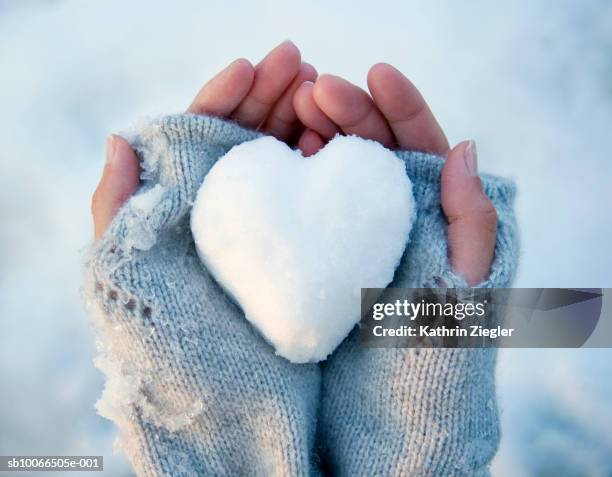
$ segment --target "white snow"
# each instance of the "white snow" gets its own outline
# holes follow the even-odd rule
[[[157,240],[154,230],[152,230],[149,219],[154,209],[162,199],[166,189],[161,184],[157,184],[149,189],[138,193],[129,199],[129,205],[136,214],[129,219],[129,225],[127,235],[124,242],[125,251],[129,253],[131,248],[145,251],[151,249],[155,244]]]
[[[355,137],[336,136],[320,153],[306,159],[283,143],[271,137],[265,137],[236,146],[217,162],[206,177],[199,191],[192,211],[191,226],[199,253],[206,266],[242,307],[247,317],[274,346],[278,354],[296,363],[324,360],[339,344],[360,318],[360,291],[362,287],[383,288],[390,282],[403,253],[414,217],[414,206],[411,183],[401,160],[378,143]]]
[[[146,216],[150,215],[155,207],[160,201],[166,189],[158,183],[155,186],[148,190],[138,194],[131,198],[130,201],[131,206]]]

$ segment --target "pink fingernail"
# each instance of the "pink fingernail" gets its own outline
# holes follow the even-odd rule
[[[477,150],[475,142],[472,140],[470,140],[467,145],[464,152],[464,159],[467,171],[470,176],[478,176],[477,157]]]
[[[114,135],[110,135],[106,140],[105,151],[105,157],[106,163],[110,163],[114,161],[115,155],[116,144],[116,140]]]

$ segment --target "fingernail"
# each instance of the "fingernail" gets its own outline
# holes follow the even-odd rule
[[[115,160],[116,140],[115,135],[111,135],[106,139],[105,152],[105,157],[106,163],[111,163]]]
[[[470,176],[478,176],[477,157],[477,150],[475,142],[472,140],[470,140],[467,145],[464,152],[464,159],[467,171]]]

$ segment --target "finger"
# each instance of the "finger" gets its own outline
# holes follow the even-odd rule
[[[314,83],[310,82],[304,82],[296,91],[293,98],[293,106],[299,120],[308,128],[317,132],[320,136],[326,140],[330,139],[340,132],[339,128],[332,120],[328,118],[315,101],[313,94]]]
[[[325,144],[324,140],[317,132],[310,129],[306,129],[301,135],[298,141],[297,146],[302,152],[303,156],[307,157],[312,155],[319,151]]]
[[[252,87],[242,102],[233,113],[233,117],[244,126],[254,128],[259,126],[264,120],[298,73],[301,62],[301,56],[297,47],[289,41],[282,43],[270,52],[255,68],[255,76]]]
[[[497,221],[496,210],[485,193],[477,173],[477,153],[474,141],[464,141],[450,151],[441,174],[441,197],[442,207],[449,223],[448,228],[449,257],[453,269],[465,278],[469,285],[474,285],[483,281],[488,276],[494,253]]]
[[[106,161],[100,182],[92,198],[92,211],[94,226],[94,238],[97,239],[102,236],[114,217],[117,211],[138,188],[140,171],[138,159],[128,142],[120,136],[112,135],[107,139],[106,148]]]
[[[339,77],[328,75],[322,75],[315,84],[313,94],[316,103],[323,112],[347,134],[353,134],[366,138],[375,140],[389,147],[394,146],[394,138],[386,120],[380,112],[369,95],[360,88]]]
[[[381,63],[372,67],[368,74],[368,86],[376,104],[388,122],[400,147],[426,151],[438,154],[445,154],[449,148],[448,142],[443,132],[423,98],[415,86],[400,72],[390,65]]]
[[[238,106],[245,97],[251,88],[254,77],[254,68],[247,59],[237,59],[227,67],[206,83],[198,93],[187,111],[188,113],[199,114],[207,114],[224,117],[229,116]]]
[[[307,63],[302,63],[300,67],[297,75],[278,101],[275,105],[262,126],[263,130],[281,140],[286,141],[291,138],[296,130],[296,124],[298,119],[293,104],[293,98],[296,91],[305,81],[311,82],[316,79],[317,73],[314,67]]]

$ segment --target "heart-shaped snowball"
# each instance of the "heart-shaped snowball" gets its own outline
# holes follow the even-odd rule
[[[384,288],[390,283],[405,248],[415,213],[411,184],[402,161],[391,152],[376,142],[355,137],[337,136],[316,155],[306,158],[273,137],[263,137],[234,147],[216,163],[205,178],[194,204],[191,217],[191,227],[198,252],[206,267],[242,308],[247,318],[275,348],[278,354],[295,363],[315,362],[325,359],[341,342],[359,320],[361,288]]]

